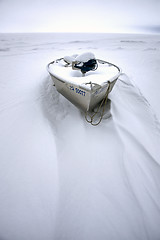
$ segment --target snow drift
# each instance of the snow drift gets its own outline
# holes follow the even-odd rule
[[[160,240],[160,150],[160,133],[159,84],[160,41],[159,36],[135,35],[113,35],[101,34],[97,35],[47,34],[0,34],[1,43],[0,58],[1,69],[0,74],[0,208],[0,239],[9,240],[64,240],[87,240],[91,239],[134,240]],[[116,84],[113,91],[110,95],[111,104],[110,109],[111,118],[103,120],[98,127],[91,126],[86,122],[82,113],[55,90],[45,67],[47,63],[57,58],[77,52],[81,53],[90,50],[99,58],[115,63],[123,69],[124,73]]]

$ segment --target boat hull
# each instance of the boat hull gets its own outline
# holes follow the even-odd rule
[[[61,94],[78,108],[85,112],[90,111],[92,111],[97,104],[107,95],[111,92],[117,80],[121,73],[121,70],[115,65],[108,62],[102,60],[98,60],[99,64],[100,64],[105,67],[104,68],[106,72],[108,66],[110,72],[113,68],[114,74],[109,75],[112,76],[107,78],[107,71],[104,76],[103,74],[104,81],[100,83],[98,82],[100,81],[95,82],[93,79],[98,76],[98,81],[101,76],[102,75],[94,75],[92,80],[92,75],[89,76],[90,80],[88,81],[89,77],[77,78],[75,79],[69,76],[68,79],[66,76],[65,78],[61,76],[61,69],[67,71],[73,71],[69,69],[72,69],[70,68],[66,68],[66,66],[62,67],[58,65],[58,74],[57,72],[57,68],[51,68],[54,66],[58,63],[64,60],[63,59],[63,58],[52,62],[47,65],[47,69],[53,81],[54,85],[59,93]],[[84,83],[84,82],[86,78],[86,83]],[[79,81],[80,78],[82,82]]]
[[[72,83],[68,83],[61,80],[54,76],[50,73],[51,77],[56,88],[59,93],[61,94],[73,104],[80,109],[85,112],[90,111],[92,111],[95,106],[105,97],[107,89],[108,89],[108,81],[103,87],[97,86],[93,87],[91,90],[83,88],[83,87]],[[109,93],[111,92],[117,80],[118,79],[116,79],[111,82],[110,83],[109,89]]]

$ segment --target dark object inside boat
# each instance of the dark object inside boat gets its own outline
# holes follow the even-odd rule
[[[73,66],[72,64],[73,69],[77,69],[82,70],[80,71],[84,74],[87,72],[93,70],[91,71],[95,71],[97,69],[98,65],[96,59],[90,59],[89,61],[85,62],[73,62]]]

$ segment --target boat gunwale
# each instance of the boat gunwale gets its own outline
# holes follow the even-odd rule
[[[107,84],[109,83],[107,82],[114,82],[112,81],[117,80],[122,73],[122,72],[121,68],[114,64],[110,62],[99,59],[96,59],[99,63],[111,65],[109,66],[115,66],[113,67],[117,68],[118,72],[115,76],[108,80],[103,82],[102,84],[95,83],[90,81],[91,82],[79,84],[76,84],[76,82],[73,82],[66,80],[65,81],[54,75],[53,72],[50,71],[50,65],[56,63],[54,62],[59,61],[65,58],[60,58],[58,59],[57,59],[47,64],[47,70],[52,77],[57,79],[59,81],[63,83],[72,84],[73,84],[87,91],[91,91],[92,92],[98,89],[98,88],[102,88]],[[86,86],[90,84],[90,87]]]

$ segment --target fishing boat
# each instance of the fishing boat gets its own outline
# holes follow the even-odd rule
[[[57,59],[51,62],[47,65],[47,69],[53,81],[54,85],[59,93],[60,93],[71,102],[80,109],[86,113],[93,111],[97,104],[104,100],[106,101],[110,92],[111,92],[115,84],[121,73],[121,69],[116,65],[106,61],[98,59],[96,59],[93,53],[88,52],[80,55],[66,56],[62,58]]]

